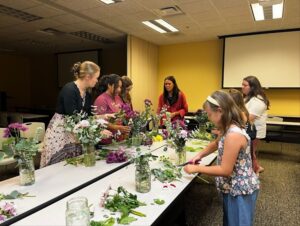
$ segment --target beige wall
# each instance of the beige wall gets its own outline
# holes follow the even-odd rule
[[[140,39],[133,36],[128,36],[127,57],[127,75],[132,79],[133,83],[132,95],[133,105],[134,109],[139,110],[144,110],[144,101],[147,97],[149,99],[153,102],[155,110],[157,105],[157,88],[158,66],[158,46],[146,41]]]

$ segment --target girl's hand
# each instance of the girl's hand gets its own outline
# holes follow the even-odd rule
[[[102,132],[101,130],[101,135],[103,135],[108,138],[112,136],[113,135],[111,131],[107,130],[103,130]]]
[[[198,172],[197,170],[197,166],[195,165],[189,164],[187,165],[183,168],[186,173],[190,174]]]
[[[192,164],[196,164],[200,162],[202,158],[201,152],[195,156],[190,160],[192,163]]]

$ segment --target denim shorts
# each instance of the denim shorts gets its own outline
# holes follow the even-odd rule
[[[258,194],[258,189],[251,194],[249,195],[243,195],[233,196],[229,194],[223,194],[223,226],[252,226],[254,221],[255,209],[256,202]]]

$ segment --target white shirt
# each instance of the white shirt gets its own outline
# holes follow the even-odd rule
[[[267,106],[263,100],[264,99],[260,96],[256,97],[253,97],[245,104],[248,111],[250,115],[252,115],[256,116],[254,123],[256,127],[257,131],[257,136],[255,137],[261,139],[266,137],[266,128],[267,110]]]

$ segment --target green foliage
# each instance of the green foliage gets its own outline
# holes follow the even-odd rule
[[[103,221],[92,221],[90,222],[90,226],[113,226],[115,223],[115,219],[111,217],[111,218],[108,219]]]
[[[133,221],[137,219],[129,216],[130,213],[138,216],[145,217],[146,215],[137,211],[133,210],[134,209],[140,206],[143,206],[147,204],[140,202],[137,198],[137,196],[131,193],[130,193],[121,186],[117,188],[117,192],[116,194],[108,198],[107,199],[105,203],[105,208],[108,209],[113,212],[117,212],[115,211],[121,212],[121,217],[117,219],[118,223],[123,224],[128,224]]]
[[[35,196],[30,196],[28,192],[26,193],[21,193],[16,190],[12,191],[10,194],[6,194],[0,193],[0,201],[3,200],[9,200],[21,198],[28,197],[33,197]]]
[[[172,163],[169,159],[165,158],[161,160],[163,163],[163,167],[150,170],[155,177],[156,180],[157,178],[160,182],[164,183],[165,182],[169,182],[169,183],[173,181],[178,180],[182,177],[181,168],[174,165]]]
[[[159,205],[162,205],[166,202],[162,199],[154,199],[154,202]]]

